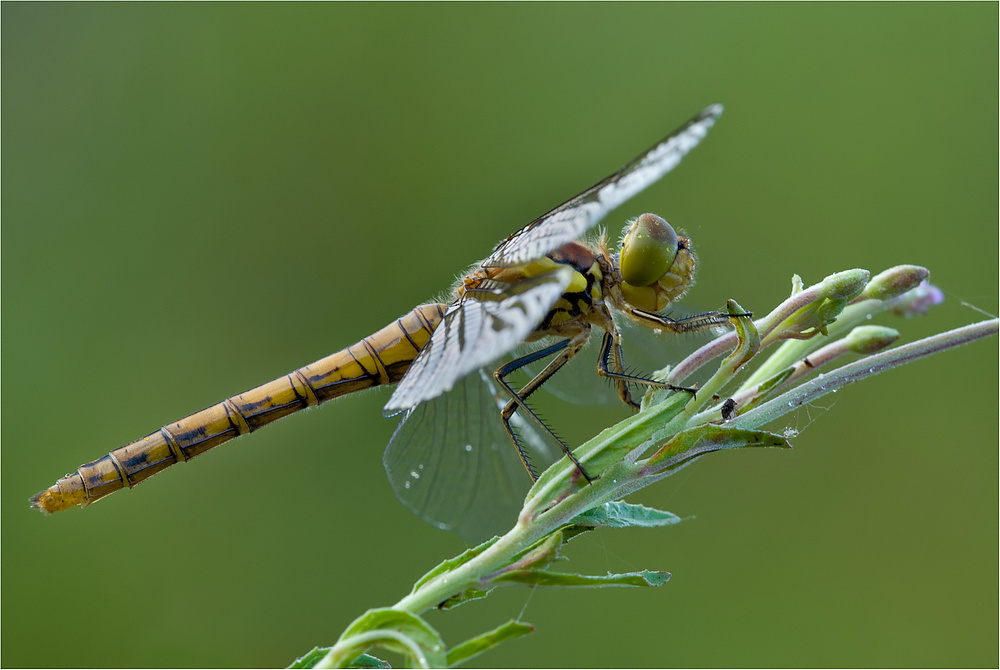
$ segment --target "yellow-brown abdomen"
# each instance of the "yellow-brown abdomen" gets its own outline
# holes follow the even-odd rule
[[[343,395],[374,386],[398,382],[442,319],[447,305],[431,303],[416,308],[374,334],[345,349],[279,378],[191,415],[80,467],[31,499],[32,506],[47,512],[62,511],[78,505],[84,506],[122,488],[131,487],[176,463],[188,460],[225,442],[303,409]]]

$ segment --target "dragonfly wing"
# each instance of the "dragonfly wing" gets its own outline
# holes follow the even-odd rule
[[[703,139],[724,109],[717,104],[705,109],[698,115],[612,175],[530,223],[504,240],[482,264],[486,267],[508,267],[525,263],[548,254],[563,245],[577,239],[594,226],[611,210],[619,206],[673,169],[687,153]]]
[[[494,282],[489,286],[469,291],[449,308],[441,322],[399,383],[384,409],[385,415],[390,416],[437,397],[452,389],[459,380],[480,368],[490,365],[523,343],[544,317],[569,284],[573,273],[568,267],[513,283]]]
[[[530,481],[500,422],[499,413],[507,398],[499,392],[490,374],[480,370],[457,381],[453,391],[423,403],[405,413],[385,451],[383,462],[395,494],[406,507],[434,526],[459,533],[466,540],[476,543],[510,529],[515,523]],[[533,429],[526,422],[516,428],[522,437],[531,436]]]

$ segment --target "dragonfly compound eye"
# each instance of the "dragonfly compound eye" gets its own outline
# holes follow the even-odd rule
[[[619,262],[619,266],[623,280],[620,286],[622,296],[632,306],[645,311],[657,312],[681,297],[690,285],[694,276],[695,260],[687,240],[678,236],[674,229],[663,219],[653,214],[642,214],[629,228],[623,241]]]
[[[678,237],[672,226],[662,218],[653,214],[646,213],[637,218],[624,238],[620,258],[620,269],[625,282],[635,287],[648,286],[656,282],[668,272],[673,264],[678,250]]]

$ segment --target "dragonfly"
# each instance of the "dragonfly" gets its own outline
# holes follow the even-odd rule
[[[620,247],[613,251],[603,233],[595,242],[584,239],[607,214],[673,169],[704,137],[722,113],[722,106],[713,104],[610,176],[522,227],[501,241],[486,258],[456,282],[447,301],[421,304],[375,333],[342,350],[281,377],[188,416],[83,465],[31,499],[32,506],[48,513],[83,507],[120,489],[133,487],[174,464],[184,462],[230,440],[299,411],[354,392],[382,385],[397,384],[384,409],[385,416],[403,415],[382,458],[393,490],[404,505],[432,524],[470,538],[484,537],[512,520],[530,480],[538,478],[527,451],[543,436],[559,447],[589,482],[594,478],[527,403],[529,396],[583,349],[595,328],[604,331],[596,371],[610,380],[623,403],[637,410],[630,387],[650,386],[694,394],[694,390],[662,383],[625,371],[618,318],[674,334],[726,325],[730,316],[717,311],[677,320],[663,315],[667,307],[681,298],[694,279],[695,259],[690,242],[657,214],[643,214],[626,225]],[[547,360],[544,368],[518,389],[509,378],[516,371]],[[537,347],[487,372],[518,349],[535,342]]]

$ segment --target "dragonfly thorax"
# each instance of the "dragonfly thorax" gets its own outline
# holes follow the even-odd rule
[[[481,267],[463,279],[458,289],[458,299],[485,289],[502,285],[508,286],[568,269],[572,271],[569,275],[570,279],[561,296],[551,304],[548,312],[527,339],[531,341],[546,336],[569,336],[589,330],[590,325],[606,326],[611,321],[604,304],[606,272],[613,269],[613,262],[603,249],[598,250],[583,242],[569,242],[543,257],[523,264],[510,267]]]

